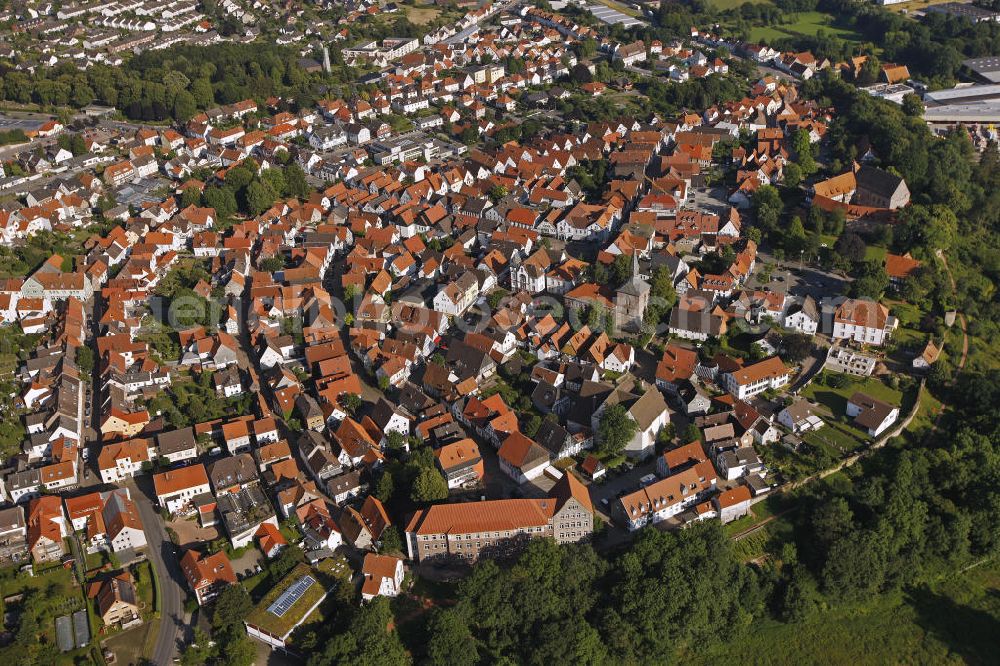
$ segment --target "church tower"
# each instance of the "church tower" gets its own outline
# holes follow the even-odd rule
[[[632,272],[631,278],[617,290],[615,301],[615,326],[618,331],[638,333],[641,329],[645,310],[649,303],[651,286],[639,276],[639,268],[638,253],[633,253]]]

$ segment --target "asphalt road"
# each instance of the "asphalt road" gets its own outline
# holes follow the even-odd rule
[[[173,546],[166,533],[164,523],[143,488],[133,486],[131,493],[138,507],[146,538],[149,558],[155,568],[159,584],[161,622],[151,662],[159,666],[165,666],[172,663],[179,653],[179,645],[185,641],[185,624],[183,601],[186,595],[183,588],[183,577],[178,559],[173,550]]]

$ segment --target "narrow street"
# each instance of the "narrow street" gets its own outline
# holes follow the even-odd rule
[[[129,483],[130,492],[139,510],[147,543],[147,552],[156,572],[161,617],[157,639],[151,659],[151,663],[162,666],[172,663],[179,653],[180,646],[190,640],[183,604],[185,596],[183,575],[174,548],[167,535],[164,524],[150,498],[151,492],[148,487],[144,489],[139,484],[148,485],[152,482],[148,476]]]

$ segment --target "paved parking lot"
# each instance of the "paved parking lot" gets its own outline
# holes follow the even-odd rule
[[[202,528],[196,519],[191,519],[179,518],[168,522],[167,526],[172,529],[177,533],[178,541],[180,546],[190,546],[216,539],[221,535],[217,527]]]
[[[840,295],[845,292],[849,280],[837,275],[806,265],[800,268],[797,263],[791,264],[785,263],[779,268],[773,268],[770,273],[770,280],[763,280],[760,269],[748,281],[747,286],[751,289],[762,289],[766,287],[773,292],[789,294],[795,296],[812,296],[818,301],[825,297],[832,297]],[[758,266],[763,266],[763,261],[758,258]]]
[[[5,115],[0,115],[0,130],[7,131],[19,129],[25,131],[36,130],[44,124],[47,120],[40,118],[17,118]]]
[[[701,188],[692,188],[689,192],[689,199],[683,207],[710,211],[715,214],[722,215],[728,215],[731,206],[728,201],[728,194],[726,188],[722,187],[705,187]]]

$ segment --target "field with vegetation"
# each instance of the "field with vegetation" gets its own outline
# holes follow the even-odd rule
[[[408,5],[404,7],[406,18],[413,24],[422,26],[433,22],[441,13],[441,9],[432,6],[424,5]]]
[[[9,604],[0,603],[2,613],[12,619],[7,628],[13,635],[13,642],[0,650],[0,662],[11,664],[53,664],[58,666],[88,662],[91,646],[61,654],[56,643],[55,618],[87,609],[81,588],[76,584],[71,570],[56,564],[36,569],[34,577],[20,572],[15,566],[0,571],[0,590],[4,599],[23,594],[23,599]],[[92,636],[96,627],[90,626]]]
[[[996,631],[1000,623],[1000,565],[993,562],[937,584],[878,597],[868,602],[834,608],[802,622],[784,623],[769,619],[753,623],[744,634],[736,640],[688,655],[692,664],[707,664],[740,662],[758,664],[764,654],[768,663],[813,663],[820,654],[825,664],[874,664],[897,663],[953,664],[994,662]]]
[[[815,11],[790,14],[790,22],[776,25],[754,27],[750,32],[750,41],[762,41],[769,42],[789,37],[805,36],[815,36],[821,32],[850,41],[862,41],[862,35],[852,29],[838,26],[835,17],[830,14]]]

